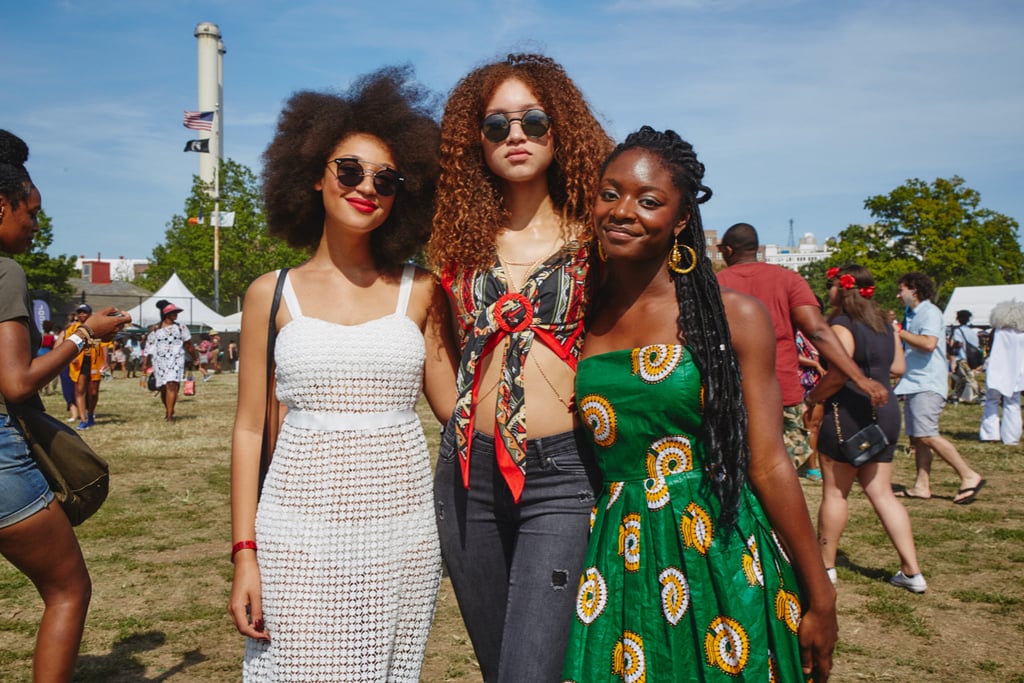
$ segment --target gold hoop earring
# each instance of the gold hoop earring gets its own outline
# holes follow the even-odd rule
[[[595,238],[596,249],[598,257],[600,261],[605,262],[607,258],[602,245],[599,238]]]
[[[683,275],[690,273],[696,268],[697,262],[697,256],[695,251],[691,246],[674,243],[668,259],[668,267],[674,272],[678,274]],[[682,260],[682,254],[680,251],[680,246],[688,252],[690,257],[690,263],[686,268],[679,267]]]

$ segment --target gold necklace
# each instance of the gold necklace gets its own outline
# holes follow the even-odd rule
[[[506,278],[508,284],[511,292],[518,292],[522,290],[529,278],[540,264],[554,253],[562,238],[559,234],[552,243],[550,248],[543,253],[537,260],[531,263],[509,261],[503,257],[496,247],[495,252]],[[516,266],[518,267],[527,266],[521,283],[517,283],[511,272],[509,266]]]
[[[575,395],[571,395],[570,400],[566,401],[545,373],[539,361],[531,356],[533,363],[545,382],[556,398],[566,408],[569,413],[574,413]]]

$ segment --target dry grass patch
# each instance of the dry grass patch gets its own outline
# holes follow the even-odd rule
[[[95,683],[170,681],[216,683],[239,680],[243,644],[225,611],[230,582],[228,485],[230,432],[237,384],[233,375],[219,375],[179,403],[179,422],[165,425],[159,400],[131,379],[104,381],[96,425],[86,438],[112,465],[112,494],[98,514],[79,528],[79,537],[93,577],[94,591],[76,681]],[[898,559],[862,492],[851,493],[851,521],[841,542],[838,588],[841,632],[833,681],[974,681],[1024,683],[1024,660],[1018,652],[1024,629],[1024,499],[1017,493],[1024,471],[1024,452],[977,441],[979,406],[950,406],[941,424],[965,457],[989,480],[974,506],[951,505],[958,486],[952,471],[942,463],[935,464],[933,501],[907,501],[929,590],[925,595],[912,595],[889,586],[885,580],[898,569]],[[29,682],[32,645],[42,605],[32,585],[8,564],[0,561],[0,681]],[[424,665],[424,682],[481,680],[448,580],[444,580]],[[898,455],[895,481],[906,484],[913,479],[912,456]],[[812,515],[816,515],[820,486],[803,482]],[[432,446],[436,448],[437,430],[432,418],[422,412]],[[62,415],[63,405],[47,398],[49,409]]]

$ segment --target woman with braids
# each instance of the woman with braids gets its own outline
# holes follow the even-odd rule
[[[575,605],[575,616],[563,674],[564,680],[585,683],[620,681],[795,681],[828,679],[837,631],[834,590],[825,573],[801,489],[782,440],[781,397],[774,370],[774,333],[768,313],[755,298],[719,288],[707,254],[698,205],[712,196],[692,147],[672,131],[659,132],[645,126],[617,147],[605,163],[593,212],[596,236],[608,270],[596,293],[576,382],[578,410],[589,429],[606,483],[599,499]]]
[[[32,319],[32,308],[25,272],[14,260],[3,255],[0,259],[0,391],[0,553],[31,580],[45,603],[37,636],[33,662],[33,680],[52,682],[72,680],[91,595],[91,580],[78,542],[68,519],[28,451],[24,437],[13,415],[21,404],[41,410],[43,406],[37,392],[55,378],[94,338],[111,337],[132,318],[112,307],[88,316],[74,333],[55,343],[50,353],[36,356],[42,338]],[[30,152],[24,141],[6,130],[0,130],[0,254],[21,254],[27,252],[39,227],[40,195],[24,165]]]
[[[438,126],[430,114],[430,95],[411,80],[410,70],[389,68],[359,79],[345,95],[299,91],[288,100],[264,159],[263,190],[270,232],[312,252],[311,259],[284,274],[279,311],[269,319],[279,275],[267,272],[251,284],[244,303],[237,410],[232,443],[231,493],[234,575],[229,610],[239,631],[248,637],[243,672],[245,681],[418,682],[441,574],[441,560],[434,517],[429,453],[415,407],[422,390],[439,419],[446,419],[453,408],[455,362],[447,304],[431,273],[407,262],[427,240],[437,171]],[[268,375],[284,413],[271,462],[260,494],[260,452],[267,409]],[[277,329],[272,376],[267,361],[268,328]]]
[[[806,397],[810,406],[824,403],[825,411],[818,438],[823,479],[822,499],[818,515],[818,534],[822,557],[831,580],[836,581],[835,566],[839,540],[848,520],[848,496],[855,480],[860,484],[900,557],[901,569],[891,580],[893,584],[916,593],[925,592],[927,585],[919,567],[909,514],[892,489],[892,461],[901,423],[899,402],[890,387],[888,403],[874,408],[867,397],[855,387],[846,374],[830,366],[816,387]],[[874,300],[875,280],[869,269],[853,264],[830,268],[826,274],[829,300],[832,308],[828,321],[847,353],[867,375],[888,387],[891,375],[901,376],[907,370],[903,346],[885,315]],[[865,464],[855,467],[845,459],[839,443],[872,423],[878,422],[890,444]]]
[[[443,556],[485,681],[557,682],[572,612],[572,591],[581,566],[599,474],[574,411],[573,384],[588,297],[589,213],[600,160],[612,145],[564,68],[543,55],[520,54],[477,68],[454,87],[442,120],[441,167],[430,253],[454,312],[462,354],[458,377],[458,402],[443,439],[434,482]]]

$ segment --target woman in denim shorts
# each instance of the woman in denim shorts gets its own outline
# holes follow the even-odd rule
[[[92,338],[111,336],[131,319],[111,307],[88,318],[81,333],[71,335],[46,354],[36,357],[42,336],[32,319],[32,308],[25,272],[11,259],[0,255],[0,347],[5,351],[0,357],[0,553],[34,583],[44,601],[44,610],[37,637],[33,666],[33,681],[71,681],[91,593],[91,584],[82,553],[70,523],[29,455],[24,437],[10,412],[22,405],[43,409],[37,392],[57,376]],[[39,226],[40,194],[23,165],[28,157],[28,145],[8,131],[0,130],[0,253],[15,254],[26,253]]]

